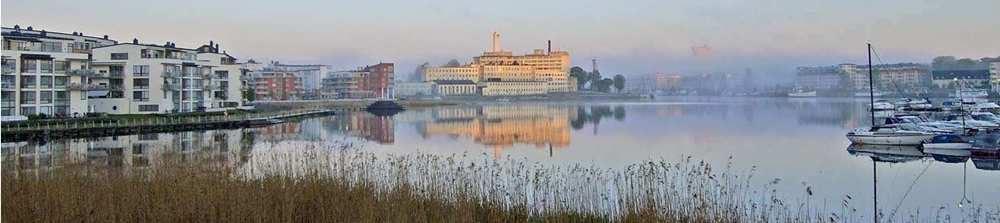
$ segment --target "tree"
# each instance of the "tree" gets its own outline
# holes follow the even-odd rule
[[[451,59],[451,60],[447,62],[444,66],[445,67],[457,67],[461,66],[461,63],[456,59]]]
[[[255,101],[255,92],[254,88],[248,88],[242,91],[242,96],[245,101],[251,101],[249,102]]]
[[[625,86],[625,78],[623,75],[619,74],[617,75],[615,75],[613,79],[613,85],[615,89],[616,89],[618,93],[621,93],[622,90]]]
[[[596,89],[598,91],[608,93],[606,92],[610,92],[610,89],[614,82],[612,79],[608,78],[604,78],[594,84],[592,84],[592,89]]]
[[[589,80],[589,76],[587,72],[580,67],[579,66],[575,66],[571,68],[570,72],[570,76],[576,78],[577,82],[577,89],[582,91],[584,87]]]

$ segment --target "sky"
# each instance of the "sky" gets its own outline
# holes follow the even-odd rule
[[[929,63],[934,56],[945,55],[975,58],[1000,56],[1000,0],[948,0],[767,0],[745,1],[729,0],[707,1],[530,1],[514,0],[489,2],[460,0],[336,1],[308,0],[258,1],[215,0],[211,1],[182,0],[162,1],[108,0],[67,1],[45,0],[1,0],[0,19],[4,27],[19,25],[60,32],[80,32],[95,36],[107,35],[124,43],[136,38],[145,43],[175,42],[180,47],[197,47],[211,40],[221,44],[222,49],[241,59],[276,60],[286,63],[328,64],[337,69],[349,69],[380,62],[396,62],[396,76],[405,77],[424,61],[438,66],[453,58],[466,63],[489,47],[490,32],[500,32],[502,49],[518,53],[545,48],[546,40],[553,40],[553,48],[569,51],[573,64],[589,70],[595,57],[602,75],[622,74],[628,77],[655,73],[692,74],[708,72],[742,73],[749,68],[760,78],[779,82],[790,81],[797,66],[829,65],[843,63],[866,63],[865,42],[872,42],[884,63],[905,62]],[[713,50],[712,56],[696,57],[692,55],[691,46],[709,45]]]

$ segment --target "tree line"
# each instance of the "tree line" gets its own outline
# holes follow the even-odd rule
[[[570,76],[577,80],[577,90],[588,90],[604,92],[610,92],[613,87],[619,94],[624,89],[625,83],[625,77],[619,73],[611,78],[602,78],[600,72],[596,70],[592,72],[588,72],[578,66],[573,66],[570,71]]]

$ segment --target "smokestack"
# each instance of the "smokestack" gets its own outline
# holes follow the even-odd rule
[[[500,34],[497,32],[493,32],[491,37],[492,41],[491,52],[500,52]]]
[[[552,52],[552,44],[551,40],[547,40],[547,50],[548,54],[551,54]]]

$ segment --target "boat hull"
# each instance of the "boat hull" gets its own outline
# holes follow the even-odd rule
[[[859,144],[888,145],[922,145],[924,141],[929,139],[934,136],[929,134],[925,135],[921,134],[903,135],[872,135],[852,134],[848,134],[847,137],[852,143]]]
[[[924,149],[945,150],[967,150],[972,148],[971,144],[967,143],[924,143],[923,146]]]

